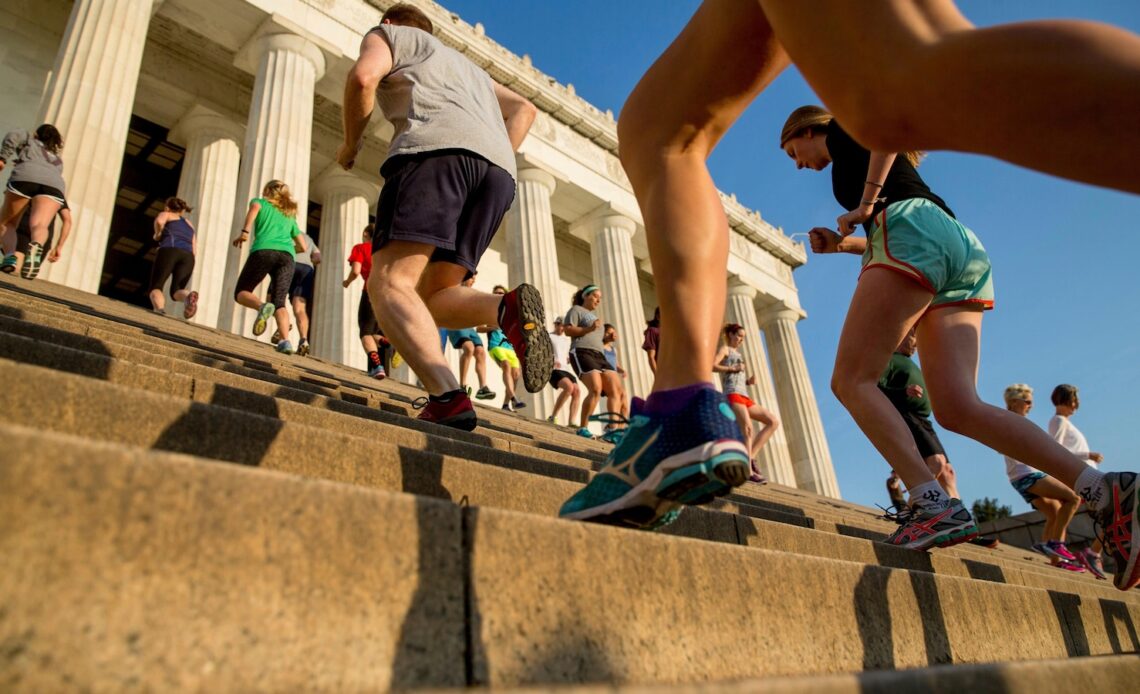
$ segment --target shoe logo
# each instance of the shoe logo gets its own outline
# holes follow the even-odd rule
[[[935,490],[929,490],[924,493],[922,498],[928,501],[937,503],[937,502],[941,501],[942,495],[941,491]]]
[[[1127,558],[1129,554],[1126,548],[1126,542],[1129,546],[1132,541],[1130,529],[1132,517],[1132,513],[1124,515],[1115,487],[1112,491],[1112,499],[1114,511],[1112,523],[1105,528],[1105,544],[1109,547],[1116,547],[1120,554]]]
[[[634,453],[620,463],[612,462],[602,469],[599,474],[604,473],[612,475],[633,487],[642,481],[636,474],[636,464],[647,450],[655,443],[661,431],[658,427],[642,444]],[[610,455],[615,457],[621,445]]]
[[[736,415],[728,404],[722,401],[719,406],[720,412],[728,419],[733,422],[736,422],[737,418]]]

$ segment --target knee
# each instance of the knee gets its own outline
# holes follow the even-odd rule
[[[835,396],[844,406],[848,406],[854,397],[855,393],[860,385],[860,380],[853,375],[850,371],[838,368],[833,372],[830,384],[832,392]]]
[[[939,424],[951,432],[968,436],[975,428],[975,420],[978,410],[979,401],[972,401],[952,402],[939,407],[934,413],[934,417]]]
[[[462,350],[462,356],[467,357],[471,357],[476,353],[476,349],[472,343],[468,341],[463,343],[461,348]]]

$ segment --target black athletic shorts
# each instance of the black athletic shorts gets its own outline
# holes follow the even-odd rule
[[[902,413],[902,415],[913,437],[921,456],[925,458],[935,455],[944,455],[945,451],[929,418],[909,412]]]
[[[552,371],[549,381],[550,386],[556,390],[557,390],[562,379],[568,378],[573,383],[577,383],[577,379],[569,372],[564,370],[556,369]]]
[[[314,292],[315,270],[313,266],[301,263],[295,263],[293,276],[287,294],[289,299],[301,298],[311,304]],[[271,284],[269,291],[270,295],[276,295],[276,287]]]
[[[357,316],[359,332],[359,337],[383,335],[375,316],[367,291],[365,289],[362,294]]]
[[[172,300],[175,292],[186,288],[192,274],[195,264],[194,254],[186,250],[169,247],[158,248],[152,269],[150,290],[161,290],[169,277],[171,281],[170,290]]]
[[[235,300],[238,293],[242,291],[254,292],[263,279],[270,277],[273,290],[267,299],[278,308],[287,306],[287,290],[291,283],[295,264],[293,255],[285,251],[273,250],[259,250],[251,253],[247,259],[239,275],[235,289]]]
[[[66,204],[64,193],[55,187],[36,183],[24,182],[8,182],[7,191],[29,200],[39,196],[46,196],[58,202],[61,206]]]
[[[602,352],[590,349],[578,349],[570,351],[570,358],[571,364],[576,374],[580,377],[584,374],[596,371],[604,372],[606,371],[615,371]]]
[[[381,174],[385,182],[379,197],[375,234],[372,248],[374,253],[394,239],[431,245],[436,248],[431,257],[432,262],[451,262],[473,272],[515,198],[515,181],[507,171],[466,150],[452,149],[391,157],[382,167]]]

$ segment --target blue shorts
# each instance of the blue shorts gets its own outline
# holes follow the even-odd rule
[[[1032,505],[1032,502],[1040,497],[1030,492],[1029,489],[1042,479],[1048,476],[1045,473],[1037,471],[1011,481],[1011,485],[1019,493],[1026,502]]]
[[[474,328],[454,330],[448,330],[448,338],[452,346],[456,349],[460,349],[463,343],[467,341],[472,342],[475,347],[483,347],[484,345],[482,338]]]

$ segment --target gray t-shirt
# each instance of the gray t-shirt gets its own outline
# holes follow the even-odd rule
[[[564,325],[580,328],[588,328],[599,319],[596,315],[581,306],[573,306],[564,317]],[[604,348],[603,338],[604,330],[600,327],[596,330],[580,337],[572,338],[571,350],[588,349],[603,352]]]
[[[393,70],[381,81],[377,91],[378,104],[385,117],[396,128],[387,157],[448,149],[461,149],[479,155],[517,177],[515,158],[491,77],[467,58],[421,29],[384,23],[372,30],[386,40],[393,54]]]
[[[747,396],[749,395],[748,389],[746,383],[747,377],[745,371],[739,372],[724,372],[720,373],[722,384],[722,389],[725,394],[734,393]],[[740,352],[735,349],[729,348],[728,352],[719,365],[726,367],[733,367],[744,364],[744,359]]]
[[[62,193],[66,192],[63,176],[63,162],[60,156],[47,150],[31,131],[18,130],[7,133],[0,145],[0,157],[11,170],[9,181],[14,183],[21,182],[32,183],[56,188]]]
[[[315,251],[319,254],[320,252],[313,239],[307,233],[303,235],[306,243],[307,249],[304,253],[299,252],[295,254],[295,263],[299,264],[303,264],[311,266],[313,265],[311,254]]]

